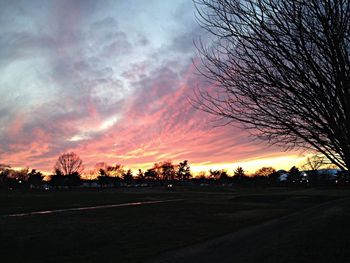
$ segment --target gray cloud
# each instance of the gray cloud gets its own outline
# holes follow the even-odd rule
[[[154,5],[161,6],[167,13],[150,8],[148,1],[136,1],[134,6],[116,1],[103,5],[96,1],[65,1],[0,1],[0,95],[3,99],[0,110],[0,157],[17,165],[34,165],[44,169],[61,152],[68,149],[76,150],[87,156],[89,152],[108,155],[133,156],[123,161],[144,161],[151,162],[163,158],[183,158],[208,159],[211,155],[217,161],[223,156],[230,156],[230,151],[246,142],[243,135],[231,127],[213,132],[207,115],[192,108],[188,101],[194,86],[199,85],[205,88],[207,84],[195,74],[191,60],[194,56],[193,40],[206,34],[195,22],[188,1],[178,8],[179,2],[153,1]],[[150,149],[151,155],[140,156],[129,152]],[[236,156],[249,156],[255,148],[246,148],[243,154]],[[115,10],[105,7],[115,5]]]

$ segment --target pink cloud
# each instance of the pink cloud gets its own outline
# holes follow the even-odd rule
[[[11,144],[11,150],[6,155],[3,161],[18,166],[28,166],[45,170],[51,171],[56,159],[60,153],[67,151],[74,151],[82,157],[86,167],[93,167],[95,163],[103,161],[112,164],[119,163],[131,168],[145,168],[151,166],[155,162],[170,159],[176,162],[188,159],[193,165],[226,163],[230,163],[269,156],[281,155],[280,150],[275,148],[268,148],[250,141],[246,131],[227,125],[214,128],[211,121],[212,117],[206,113],[193,108],[189,101],[189,97],[193,95],[193,86],[205,84],[194,72],[194,68],[191,63],[181,74],[175,74],[168,65],[160,69],[153,75],[141,79],[138,84],[143,88],[122,102],[124,107],[109,112],[107,116],[101,113],[92,100],[80,101],[80,105],[73,105],[77,102],[68,100],[62,104],[65,109],[79,109],[78,113],[72,110],[60,115],[54,115],[53,119],[44,121],[41,128],[29,128],[25,126],[25,118],[21,116],[16,117],[8,127],[8,133],[19,139],[23,129],[30,130],[26,135]],[[117,114],[120,117],[103,129],[106,118]],[[69,139],[84,132],[90,136],[75,141],[69,141]]]

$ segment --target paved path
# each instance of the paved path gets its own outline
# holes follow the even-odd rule
[[[135,206],[163,203],[173,202],[184,201],[184,199],[171,199],[167,200],[158,200],[152,201],[134,202],[115,204],[102,205],[83,207],[70,208],[62,209],[46,210],[29,212],[23,213],[17,213],[5,215],[1,216],[3,217],[20,217],[36,215],[41,215],[59,213],[68,212],[83,211],[92,210],[103,209],[120,207]]]

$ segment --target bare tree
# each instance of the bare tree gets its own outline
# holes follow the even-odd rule
[[[350,169],[350,30],[350,1],[344,0],[194,0],[199,22],[212,35],[212,41],[209,46],[199,42],[197,46],[203,62],[197,69],[215,85],[217,93],[201,90],[197,93],[196,106],[225,120],[229,123],[240,123],[258,138],[288,149],[299,148],[308,148],[323,154],[333,163],[342,169]]]
[[[71,153],[65,153],[60,155],[56,163],[54,168],[55,170],[60,172],[64,176],[76,174],[80,174],[83,170],[83,166],[82,161],[79,156],[75,153],[73,152],[69,152]]]
[[[263,167],[259,169],[254,173],[254,176],[265,176],[265,177],[270,175],[276,172],[276,170],[272,167]]]
[[[306,162],[303,165],[303,169],[307,170],[316,171],[326,164],[327,164],[326,160],[324,156],[314,155],[312,156],[307,158]]]

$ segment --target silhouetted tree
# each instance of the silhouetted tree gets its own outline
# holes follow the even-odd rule
[[[106,162],[99,162],[94,165],[93,172],[91,172],[95,175],[100,176],[106,176],[107,174],[107,170],[109,166],[108,165]]]
[[[195,177],[193,180],[193,182],[202,184],[206,184],[207,180],[207,175],[205,171],[200,171]]]
[[[246,177],[247,177],[243,168],[239,166],[234,170],[233,181],[239,183],[240,183],[247,179]]]
[[[239,166],[234,170],[234,176],[241,177],[245,176],[245,172],[243,168]]]
[[[79,156],[75,153],[73,152],[69,152],[71,153],[65,153],[59,156],[59,157],[54,168],[59,171],[62,175],[66,176],[68,175],[72,175],[76,173],[79,174],[83,171],[83,166],[82,161]]]
[[[138,172],[136,176],[137,180],[142,180],[146,177],[145,176],[142,170],[140,169],[138,169]]]
[[[156,178],[159,179],[167,181],[172,180],[174,180],[176,174],[175,167],[171,161],[169,160],[161,162],[158,163],[155,163],[152,168],[153,172],[156,174]]]
[[[206,177],[207,173],[204,171],[200,171],[196,177],[196,178],[201,179],[206,179],[207,175]]]
[[[0,162],[0,173],[6,170],[12,169],[11,168],[11,166],[6,164],[1,164]]]
[[[227,183],[229,181],[229,177],[226,170],[221,170],[220,173],[218,180],[223,183]]]
[[[39,189],[42,185],[44,176],[43,176],[41,172],[39,172],[34,169],[32,169],[31,172],[28,173],[28,183],[30,187],[30,188]]]
[[[155,175],[155,179],[161,179],[162,169],[162,163],[160,162],[158,163],[154,163],[153,167],[151,168],[154,172],[156,176]]]
[[[52,187],[59,188],[64,186],[64,179],[65,177],[60,170],[56,169],[53,175],[50,176],[50,181],[49,181]]]
[[[162,180],[174,180],[176,174],[175,169],[175,167],[169,159],[168,161],[161,162],[160,165],[161,170],[160,175]]]
[[[276,170],[274,168],[270,167],[263,167],[259,169],[255,172],[254,176],[262,176],[266,177],[276,172]]]
[[[64,181],[64,185],[65,185],[69,187],[75,187],[80,185],[81,184],[81,180],[80,175],[78,172],[74,172],[71,174],[69,174],[65,176]]]
[[[190,167],[188,163],[188,160],[184,160],[184,161],[179,163],[178,168],[176,173],[176,177],[181,180],[188,180],[191,176]]]
[[[23,188],[27,187],[28,181],[28,170],[26,167],[25,169],[17,170],[12,170],[14,169],[9,170],[9,173],[7,177],[7,183],[8,187],[13,188]]]
[[[200,90],[196,100],[196,106],[231,122],[238,122],[260,139],[276,144],[288,149],[295,148],[310,148],[324,155],[333,163],[343,169],[350,169],[350,19],[350,2],[343,0],[292,0],[288,1],[274,0],[195,0],[198,19],[202,26],[211,33],[212,41],[209,48],[202,43],[197,46],[202,58],[202,66],[199,71],[216,85],[217,94]]]
[[[158,178],[158,175],[155,169],[151,168],[147,170],[144,174],[145,179],[152,180],[154,180]]]
[[[301,176],[301,172],[299,170],[296,166],[294,166],[289,170],[288,175],[287,181],[290,183],[295,183],[299,182]]]
[[[310,157],[307,157],[306,161],[303,165],[303,169],[307,170],[316,171],[326,164],[326,160],[324,156],[314,155]]]
[[[210,169],[209,172],[209,178],[212,179],[218,180],[220,178],[221,172],[220,170],[214,170]]]
[[[109,177],[104,169],[100,168],[99,170],[99,174],[97,178],[98,182],[98,183],[100,186],[105,187],[108,185],[109,185],[110,181],[109,182]]]
[[[209,177],[210,179],[219,180],[223,182],[224,181],[228,181],[228,176],[227,171],[223,169],[221,170],[214,170],[210,169],[209,172]]]
[[[306,162],[303,164],[303,168],[304,170],[308,170],[307,172],[308,178],[311,184],[318,184],[321,178],[320,177],[320,173],[319,175],[318,171],[322,166],[326,164],[326,158],[323,156],[318,155],[314,155],[312,156],[307,158]]]
[[[0,164],[0,187],[7,187],[8,183],[8,177],[10,173],[10,169],[11,169],[10,165]]]
[[[116,187],[120,185],[121,178],[125,175],[125,171],[121,165],[109,166],[105,163],[104,164],[106,165],[100,165],[102,166],[95,165],[96,168],[100,166],[97,178],[98,182],[98,184],[102,187]]]
[[[123,175],[122,177],[124,181],[128,183],[132,182],[133,178],[133,175],[131,169],[128,169]]]
[[[107,175],[113,177],[123,178],[123,177],[126,172],[124,168],[121,164],[117,164],[113,166],[108,166],[106,170]]]
[[[113,166],[111,166],[104,162],[100,162],[95,164],[94,170],[97,171],[98,176],[97,177],[99,185],[103,187],[110,187],[114,186],[115,187],[120,185],[120,181],[125,177],[126,172],[123,166],[119,164],[117,164]]]
[[[267,176],[268,178],[268,184],[277,184],[281,183],[280,178],[280,177],[282,174],[286,174],[287,172],[283,170],[278,170],[280,171],[276,171],[272,173]]]
[[[99,171],[98,175],[99,173],[99,176],[107,176],[106,170],[102,168],[100,168]]]

